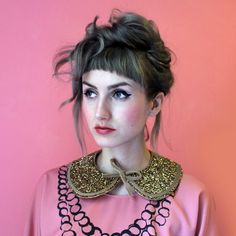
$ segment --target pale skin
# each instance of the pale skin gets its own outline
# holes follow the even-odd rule
[[[141,170],[148,166],[150,159],[150,154],[145,144],[144,137],[144,130],[147,119],[151,116],[155,116],[160,112],[164,97],[164,93],[159,93],[150,101],[147,100],[144,89],[137,83],[131,79],[107,71],[99,70],[93,70],[83,75],[83,96],[82,111],[91,132],[97,144],[101,147],[102,151],[97,160],[97,165],[100,170],[107,173],[115,173],[110,161],[113,157],[117,160],[124,170]],[[126,189],[121,185],[111,193],[113,194],[124,195],[128,194]]]

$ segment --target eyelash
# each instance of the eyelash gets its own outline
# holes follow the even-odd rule
[[[123,90],[119,89],[116,90],[114,90],[112,97],[114,97],[116,99],[122,100],[126,100],[127,98],[131,96],[132,95]],[[124,96],[122,97],[118,96],[118,94]]]
[[[120,89],[117,89],[113,91],[112,97],[115,99],[121,100],[125,100],[132,95],[130,94],[125,91]],[[97,92],[91,89],[87,89],[83,94],[89,99],[93,99],[97,96]],[[92,96],[92,94],[94,95],[96,96]]]
[[[95,94],[96,96],[97,94],[97,93],[91,89],[89,89],[85,90],[85,92],[83,93],[87,98],[92,99],[95,97],[91,97],[91,93]]]

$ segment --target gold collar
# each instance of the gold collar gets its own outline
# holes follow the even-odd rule
[[[160,200],[174,193],[180,183],[182,176],[182,169],[180,165],[156,153],[150,151],[151,157],[149,166],[143,170],[139,171],[124,171],[119,165],[116,160],[112,160],[112,165],[117,174],[107,174],[102,172],[97,168],[96,161],[97,156],[102,151],[97,151],[72,162],[69,166],[67,175],[68,179],[68,183],[77,196],[84,198],[94,198],[105,194],[113,190],[116,186],[122,182],[124,183],[127,190],[130,194],[134,191],[145,198],[151,200]]]

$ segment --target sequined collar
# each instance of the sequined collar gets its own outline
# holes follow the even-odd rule
[[[72,162],[69,166],[68,171],[68,183],[73,190],[79,197],[86,198],[94,198],[105,194],[111,191],[119,184],[123,182],[130,193],[135,192],[147,199],[154,200],[160,200],[175,192],[182,178],[182,169],[180,165],[156,153],[150,151],[151,155],[151,158],[149,166],[143,170],[139,171],[123,171],[117,162],[113,159],[113,165],[118,174],[111,175],[101,172],[97,167],[96,162],[96,158],[101,151],[97,151]]]

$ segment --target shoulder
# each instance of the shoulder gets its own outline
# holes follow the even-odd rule
[[[63,167],[59,167],[51,169],[50,169],[44,172],[41,176],[39,180],[39,182],[49,182],[57,178],[58,176],[58,174],[60,170]]]
[[[67,166],[62,166],[56,168],[50,169],[44,172],[40,177],[35,187],[34,195],[34,199],[35,205],[41,206],[41,210],[47,211],[47,207],[48,208],[52,207],[52,202],[57,202],[58,196],[58,191],[66,186],[66,180]]]
[[[182,235],[197,235],[201,236],[205,235],[212,236],[218,236],[217,224],[215,217],[215,204],[213,196],[209,192],[205,185],[200,181],[194,177],[187,174],[183,174],[183,176],[177,190],[176,190],[174,198],[171,199],[171,203],[172,217],[174,224],[173,228]]]
[[[191,218],[194,220],[199,220],[199,216],[200,218],[204,218],[214,214],[215,208],[215,204],[214,199],[212,195],[204,184],[193,176],[187,174],[183,174],[183,176],[178,188],[175,194],[174,199],[173,206],[176,210],[180,208],[184,212]]]
[[[48,170],[43,173],[40,177],[37,184],[37,190],[45,192],[44,191],[55,189],[56,185],[57,187],[60,181],[60,178],[66,179],[67,169],[68,169],[68,165],[64,165],[62,166],[51,169]]]
[[[213,198],[208,189],[203,183],[194,177],[188,174],[183,174],[181,181],[177,190],[176,193],[175,197],[177,201],[182,202],[185,204],[187,204],[191,205],[191,203],[193,203],[197,205],[200,204],[208,204],[208,203],[213,201]]]
[[[38,181],[38,185],[49,185],[54,184],[54,185],[59,183],[61,179],[67,180],[67,173],[71,166],[75,165],[81,162],[82,160],[82,163],[92,161],[88,158],[92,156],[92,154],[88,154],[90,155],[83,156],[69,162],[63,165],[47,170],[43,173],[41,175]]]
[[[176,183],[176,188],[175,195],[183,197],[196,196],[197,198],[200,194],[204,193],[208,194],[208,191],[206,187],[203,183],[193,176],[185,173],[180,164],[164,156],[159,155],[154,153],[156,157],[157,162],[158,170],[161,174],[166,176],[170,176],[172,180]]]
[[[203,183],[193,176],[188,174],[184,173],[181,180],[178,190],[179,191],[186,194],[190,192],[197,194],[197,193],[206,192],[207,190],[206,186]]]
[[[193,176],[185,173],[182,168],[180,164],[166,157],[154,153],[156,157],[157,162],[158,170],[159,173],[165,176],[165,180],[169,175],[168,183],[175,183],[176,190],[175,193],[176,197],[181,197],[182,199],[186,198],[190,199],[199,198],[199,196],[206,195],[204,196],[209,197],[209,193],[206,186],[203,183]],[[159,177],[158,180],[160,179]]]

